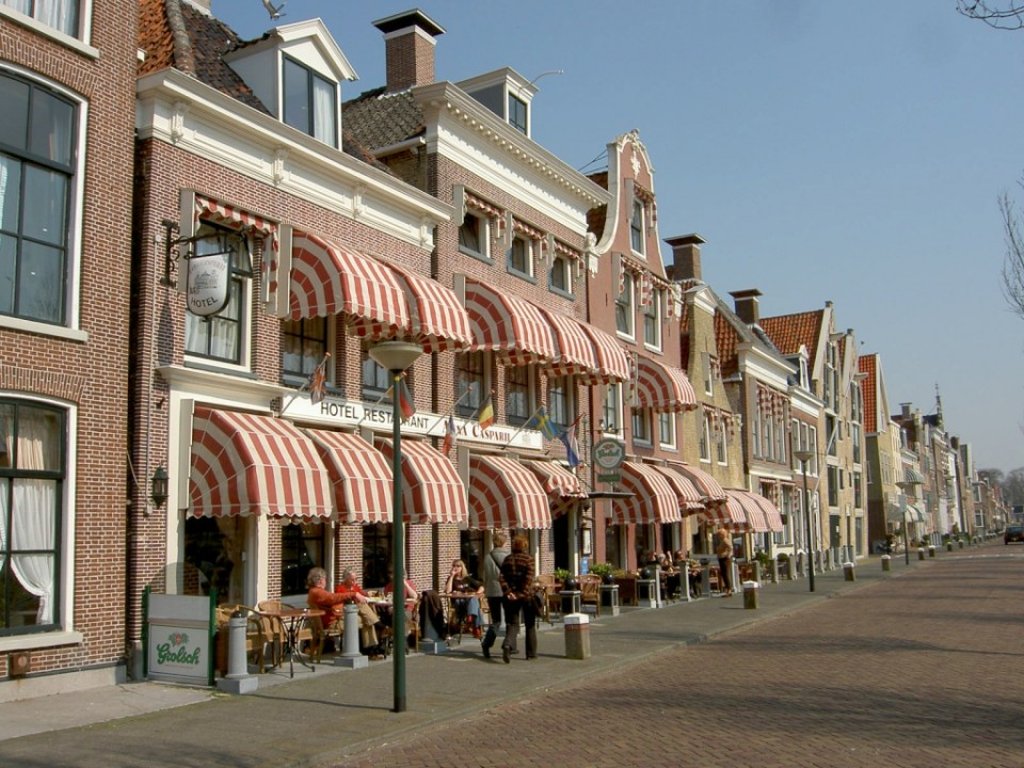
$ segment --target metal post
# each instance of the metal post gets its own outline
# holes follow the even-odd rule
[[[402,370],[392,370],[393,400],[393,454],[392,458],[393,484],[392,514],[393,536],[392,550],[393,590],[393,666],[394,712],[406,712],[405,659],[406,642],[405,637],[405,610],[404,537],[401,498],[401,422],[399,388]]]
[[[814,571],[814,564],[812,554],[812,544],[813,540],[807,476],[807,465],[813,455],[812,451],[804,450],[794,451],[794,457],[801,462],[802,466],[805,520],[807,535],[808,574],[809,578],[809,592],[815,592]]]

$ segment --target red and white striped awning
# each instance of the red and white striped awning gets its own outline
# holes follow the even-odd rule
[[[473,340],[469,317],[454,291],[431,278],[414,274],[395,265],[388,265],[397,275],[400,283],[405,283],[409,305],[410,326],[405,331],[406,335],[423,344],[425,353],[440,352],[448,349],[461,350],[469,347]]]
[[[763,509],[755,500],[750,493],[740,490],[731,490],[727,493],[740,504],[745,514],[748,530],[757,533],[764,532],[769,530],[767,521]]]
[[[650,408],[656,412],[677,412],[697,408],[696,395],[684,371],[678,368],[664,364],[641,354],[638,358],[637,373],[637,395],[641,407]]]
[[[521,462],[536,475],[547,495],[560,499],[569,498],[586,498],[587,494],[579,478],[562,465],[551,461],[525,460]]]
[[[724,504],[726,500],[726,492],[715,478],[710,474],[698,467],[683,463],[669,462],[668,466],[688,478],[694,485],[704,498],[705,503],[717,503]]]
[[[551,325],[538,307],[507,292],[499,292],[490,286],[476,280],[466,280],[465,305],[469,317],[474,339],[471,351],[494,351],[504,363],[512,365],[546,364],[556,359],[558,352]]]
[[[726,491],[726,498],[724,503],[707,506],[701,517],[711,523],[721,525],[734,532],[739,533],[749,530],[746,513],[738,499],[734,497],[732,491]]]
[[[197,193],[194,197],[194,216],[197,227],[200,220],[207,220],[237,230],[249,228],[264,239],[264,248],[260,254],[260,265],[265,301],[267,296],[277,290],[279,258],[279,246],[278,225],[274,222],[245,210],[216,200]]]
[[[772,502],[761,494],[748,491],[743,493],[755,505],[761,510],[764,526],[763,531],[779,532],[783,530],[784,526],[780,512]],[[759,531],[758,527],[752,530]]]
[[[295,230],[292,235],[291,284],[289,302],[290,316],[294,320],[342,313],[362,331],[361,335],[395,335],[410,325],[408,306],[403,288],[393,271],[383,264],[346,248],[327,242],[314,235]]]
[[[622,464],[620,484],[623,490],[633,493],[631,497],[614,499],[612,503],[613,520],[620,524],[647,524],[680,522],[682,517],[676,492],[665,478],[653,466],[627,461]]]
[[[307,433],[315,445],[325,465],[334,490],[336,521],[344,523],[367,524],[391,522],[392,490],[392,475],[390,466],[385,457],[361,437],[355,434],[323,430],[307,429]]]
[[[451,461],[425,441],[403,439],[401,443],[402,465],[403,520],[410,524],[444,523],[466,524],[469,517],[466,489]],[[376,440],[376,444],[391,465],[393,461],[392,439],[381,439]]]
[[[517,460],[505,457],[485,455],[472,455],[470,460],[469,507],[469,527],[475,529],[500,528],[547,529],[552,525],[547,495],[533,472]]]
[[[226,517],[264,514],[291,518],[323,518],[331,515],[331,490],[325,469],[312,442],[291,423],[268,416],[213,409],[197,405],[193,417],[190,478],[189,514],[196,517]]]
[[[553,331],[558,350],[557,357],[546,367],[552,376],[582,375],[598,371],[598,362],[594,345],[585,333],[577,319],[539,307],[540,312],[546,319]]]
[[[704,509],[703,496],[689,479],[684,475],[676,471],[674,465],[649,465],[666,479],[676,494],[681,514],[685,516],[699,512]]]
[[[612,335],[587,323],[579,323],[582,329],[590,339],[594,347],[597,364],[596,370],[584,378],[584,383],[599,384],[626,381],[631,378],[631,368],[629,358],[626,352]]]

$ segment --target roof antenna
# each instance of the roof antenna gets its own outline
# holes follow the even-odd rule
[[[287,0],[283,0],[278,6],[274,6],[270,0],[261,0],[264,6],[270,16],[271,20],[276,20],[285,15],[281,12],[285,5]]]
[[[560,75],[564,74],[564,69],[558,69],[554,70],[550,70],[543,72],[528,83],[531,85],[533,85],[540,79],[545,76],[550,75]]]

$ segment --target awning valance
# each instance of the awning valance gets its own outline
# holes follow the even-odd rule
[[[650,465],[653,469],[664,477],[677,496],[680,511],[683,516],[696,513],[703,509],[702,495],[688,478],[675,470],[674,465]]]
[[[702,515],[703,519],[712,524],[721,525],[734,532],[739,533],[749,530],[749,526],[744,508],[731,491],[725,491],[726,497],[724,503],[707,506]]]
[[[712,475],[700,468],[692,465],[674,462],[669,462],[667,466],[689,478],[704,498],[705,503],[724,503],[726,499],[726,492],[719,483]]]
[[[326,471],[312,442],[289,422],[263,415],[196,407],[193,417],[190,480],[189,514],[196,517],[246,516],[263,514],[291,518],[309,518],[328,517],[332,510],[331,490]]]
[[[527,365],[533,363],[547,364],[557,359],[558,351],[551,326],[539,308],[528,301],[517,297],[507,292],[503,293],[479,281],[466,280],[465,305],[473,335],[472,351],[493,351],[506,363],[512,365]]]
[[[493,528],[547,529],[552,525],[547,495],[533,472],[518,461],[507,457],[484,455],[470,456],[469,511],[469,527],[478,529]]]
[[[763,507],[753,498],[752,494],[745,491],[737,490],[726,491],[742,508],[746,517],[747,529],[756,533],[765,532],[769,530],[769,525]]]
[[[775,504],[763,495],[751,492],[749,494],[755,502],[762,508],[768,528],[769,532],[780,532],[784,530],[784,525],[781,513]]]
[[[403,489],[403,519],[409,523],[448,523],[465,524],[469,519],[466,489],[452,463],[440,452],[423,440],[403,440],[401,442]],[[392,440],[378,439],[377,444],[390,465],[393,460]]]
[[[354,434],[307,428],[306,432],[314,443],[333,486],[336,518],[339,522],[362,524],[386,523],[391,521],[391,498],[392,476],[390,465],[385,457],[360,436]]]
[[[290,280],[289,315],[293,319],[341,314],[359,336],[374,340],[397,338],[415,340],[428,352],[467,348],[472,340],[469,318],[454,291],[427,277],[416,275],[401,267],[387,264],[313,235],[295,230],[292,235],[292,254]]]
[[[679,369],[640,354],[637,363],[637,396],[641,407],[650,408],[656,412],[679,412],[697,407],[696,395],[685,373]]]
[[[615,522],[621,524],[647,524],[680,522],[682,518],[676,493],[665,478],[652,466],[636,462],[627,461],[622,464],[620,484],[623,490],[633,493],[630,497],[613,499],[612,512]]]
[[[579,478],[563,466],[554,462],[546,461],[526,460],[522,463],[536,475],[542,487],[548,495],[559,499],[572,498],[586,498],[586,493]]]

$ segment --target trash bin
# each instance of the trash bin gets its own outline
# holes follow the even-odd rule
[[[564,615],[565,651],[566,658],[581,660],[588,659],[591,655],[589,629],[589,618],[586,614],[578,613]]]
[[[856,581],[855,569],[855,565],[852,561],[843,563],[844,579],[846,581]]]
[[[924,560],[925,558],[925,551],[922,547],[917,550],[918,554],[918,560]]]
[[[935,557],[936,549],[934,545],[929,545],[928,549],[928,553],[929,557],[933,558]]]
[[[761,585],[755,581],[746,581],[742,583],[743,591],[743,595],[744,609],[758,609],[758,592]]]
[[[885,572],[891,571],[891,556],[887,555],[881,555],[881,563],[882,571]]]

